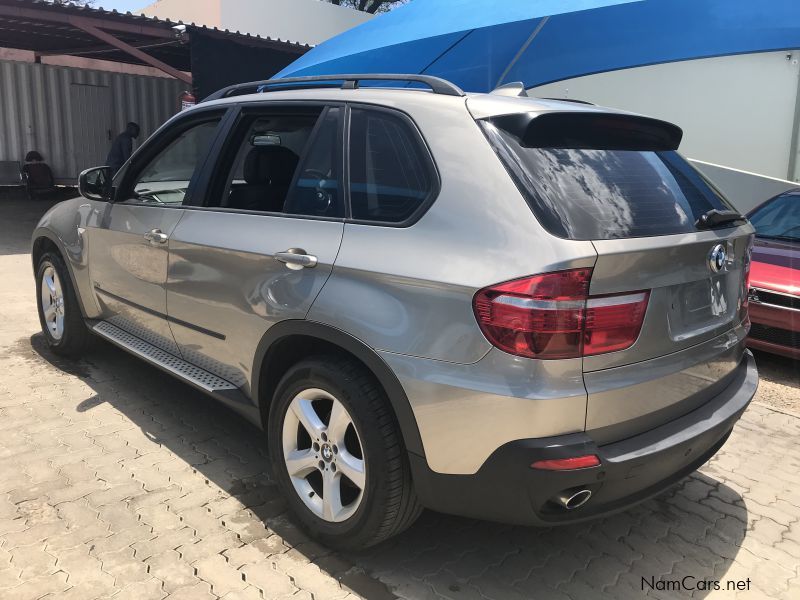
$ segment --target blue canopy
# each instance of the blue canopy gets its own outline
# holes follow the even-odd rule
[[[318,46],[281,71],[276,77],[346,73],[421,73],[443,77],[470,91],[489,91],[501,84],[518,80],[530,87],[579,76],[637,66],[723,55],[800,48],[800,11],[796,0],[506,0],[499,2],[480,0],[414,0],[408,4],[373,19]]]

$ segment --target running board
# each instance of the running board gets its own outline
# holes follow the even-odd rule
[[[147,361],[212,394],[229,390],[238,390],[237,386],[225,380],[151,344],[133,335],[106,321],[102,321],[95,324],[92,328],[94,332],[100,336]]]

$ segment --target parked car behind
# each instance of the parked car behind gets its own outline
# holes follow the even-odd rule
[[[748,342],[749,347],[800,360],[800,188],[778,195],[750,211],[749,218],[756,230],[756,234],[751,271],[749,303],[752,325]]]
[[[81,199],[61,203],[44,216],[33,234],[33,256],[41,327],[53,352],[81,357],[91,331],[213,396],[265,429],[274,477],[302,525],[321,541],[337,547],[365,547],[410,526],[422,508],[511,523],[551,525],[610,514],[652,496],[696,469],[720,449],[755,393],[759,376],[745,344],[748,327],[746,297],[753,229],[676,150],[683,132],[671,123],[583,104],[527,98],[506,87],[493,94],[466,94],[447,81],[414,75],[367,75],[288,80],[236,86],[175,117],[142,146],[112,180],[106,167],[81,174]],[[360,87],[360,80],[383,79],[431,89]]]

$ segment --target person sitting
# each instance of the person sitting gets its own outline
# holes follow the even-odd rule
[[[55,191],[56,187],[52,171],[41,155],[38,151],[33,150],[26,154],[24,164],[21,170],[22,177],[26,188],[26,192],[29,199]]]

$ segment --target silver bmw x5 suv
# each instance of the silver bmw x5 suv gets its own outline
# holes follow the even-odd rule
[[[80,357],[93,333],[209,394],[264,429],[274,476],[301,525],[327,545],[352,548],[372,545],[410,526],[422,508],[511,523],[549,525],[605,515],[652,496],[700,466],[719,450],[756,391],[758,374],[744,342],[749,326],[746,295],[753,229],[677,151],[683,132],[663,121],[579,103],[528,98],[521,86],[507,86],[489,94],[466,94],[445,80],[415,75],[344,75],[258,82],[229,88],[164,124],[114,177],[105,166],[80,174],[80,198],[60,203],[42,218],[33,236],[32,252],[42,329],[53,352]]]

